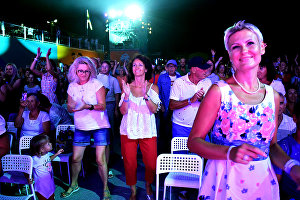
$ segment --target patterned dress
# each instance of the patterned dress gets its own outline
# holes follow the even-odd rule
[[[48,98],[51,103],[55,103],[58,104],[58,100],[56,95],[55,93],[57,85],[57,82],[55,81],[53,76],[49,73],[44,73],[42,77],[41,84],[42,94],[43,94],[48,97]]]
[[[216,84],[220,87],[221,93],[221,104],[216,121],[213,128],[212,135],[212,142],[215,144],[231,146],[238,146],[244,143],[250,144],[259,148],[268,155],[269,151],[270,142],[273,136],[275,128],[275,106],[273,90],[271,86],[265,85],[266,89],[266,94],[264,100],[260,103],[255,105],[251,105],[241,102],[233,92],[228,84],[224,81],[220,81]],[[240,200],[244,199],[251,200],[275,200],[279,199],[279,189],[277,179],[271,164],[270,158],[261,156],[245,165],[228,160],[208,160],[206,167],[203,174],[203,180],[200,192],[201,199],[228,200]]]

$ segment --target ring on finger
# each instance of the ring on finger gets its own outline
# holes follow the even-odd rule
[[[249,156],[245,154],[243,157],[243,161],[244,159],[245,161],[249,159]]]

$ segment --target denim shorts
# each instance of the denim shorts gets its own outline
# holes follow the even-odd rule
[[[75,128],[73,145],[76,146],[87,146],[91,144],[91,137],[93,137],[94,141],[94,146],[105,146],[110,144],[109,129],[107,128],[103,128],[101,129],[91,130],[87,131],[76,129]]]

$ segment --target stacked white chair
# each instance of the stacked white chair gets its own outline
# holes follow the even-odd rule
[[[201,185],[203,165],[203,161],[201,157],[197,155],[183,154],[160,154],[157,159],[156,170],[156,199],[159,200],[159,175],[162,173],[168,173],[168,174],[164,181],[164,190],[163,199],[165,199],[166,193],[166,187],[169,186],[171,191],[171,186],[172,187],[177,187],[192,188],[199,189]],[[170,200],[171,198],[171,192],[170,193]],[[198,195],[199,197],[199,192]]]
[[[172,154],[177,151],[186,151],[188,152],[189,150],[187,146],[188,137],[174,137],[173,139],[172,137],[171,144],[171,152]]]
[[[24,173],[28,174],[28,178],[32,179],[33,161],[31,156],[27,155],[8,154],[1,158],[2,167],[4,174],[4,175],[0,177],[0,182],[22,184],[30,185],[31,190],[31,194],[27,194],[26,196],[10,196],[0,195],[0,200],[7,200],[5,199],[14,200],[27,200],[31,198],[32,199],[36,200],[34,188],[33,183],[29,184],[27,179],[24,174]]]

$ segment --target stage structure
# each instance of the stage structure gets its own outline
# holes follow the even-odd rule
[[[123,10],[119,10],[113,9],[106,13],[105,12],[106,22],[107,41],[109,41],[109,47],[110,51],[119,50],[123,49],[124,50],[136,50],[142,53],[147,53],[148,42],[148,38],[152,33],[152,29],[151,24],[146,18],[141,8],[137,5],[130,5]]]

